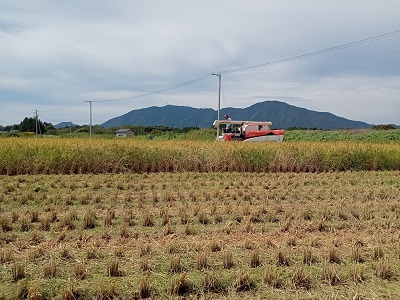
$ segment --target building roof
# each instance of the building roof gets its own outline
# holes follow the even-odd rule
[[[115,132],[117,133],[121,133],[134,132],[129,129],[120,129]]]

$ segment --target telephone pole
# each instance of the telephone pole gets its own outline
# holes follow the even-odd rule
[[[38,133],[38,110],[34,110],[35,116],[35,136],[37,139]]]
[[[92,137],[92,101],[86,101],[84,102],[89,102],[90,106],[90,140]]]
[[[218,111],[217,116],[218,122],[220,119],[220,103],[221,87],[221,73],[212,73],[212,75],[218,76],[219,80],[219,85],[218,102]],[[218,123],[217,132],[217,138],[219,137],[220,127]]]

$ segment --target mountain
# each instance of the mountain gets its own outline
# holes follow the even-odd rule
[[[298,107],[279,101],[264,101],[250,106],[246,108],[234,108],[230,107],[221,109],[220,112],[221,120],[225,114],[229,114],[233,120],[246,120],[269,121],[273,122],[273,128],[280,128],[297,127],[330,129],[349,128],[354,129],[369,128],[373,125],[364,122],[349,120],[327,112],[318,112]],[[209,108],[204,108],[200,109],[184,106],[178,106],[168,105],[163,107],[150,107],[131,111],[121,116],[112,118],[101,125],[106,128],[128,125],[155,126],[159,125],[180,128],[196,126],[202,128],[209,128],[217,117],[217,111]]]
[[[184,106],[167,105],[163,107],[158,107],[154,106],[146,108],[131,111],[121,116],[112,118],[101,125],[106,128],[127,125],[154,126],[160,125],[165,126],[178,128],[191,127],[195,127],[206,128],[211,127],[213,122],[216,119],[217,113],[214,109],[200,109]]]
[[[71,127],[76,126],[77,126],[77,125],[70,122],[63,122],[59,123],[55,125],[54,124],[54,128],[58,129],[73,126]]]

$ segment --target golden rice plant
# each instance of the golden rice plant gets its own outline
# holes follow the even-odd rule
[[[330,285],[337,285],[340,281],[340,279],[337,268],[337,265],[327,262],[326,261],[323,265],[323,274],[322,276],[324,281]]]
[[[180,207],[182,208],[179,208],[179,215],[181,224],[185,225],[186,224],[188,223],[188,215],[186,209],[184,207]]]
[[[238,292],[242,292],[251,290],[255,288],[255,282],[253,278],[251,277],[249,273],[245,272],[240,272],[237,276],[234,285],[234,289]]]
[[[340,264],[342,261],[341,257],[337,248],[335,247],[330,247],[328,250],[328,260],[331,264],[332,263]]]
[[[125,255],[125,249],[122,247],[118,247],[114,249],[114,256],[117,257],[124,257]]]
[[[359,263],[352,263],[350,271],[350,274],[352,278],[355,282],[362,282],[365,280],[364,267]]]
[[[204,225],[209,223],[210,220],[209,219],[205,211],[206,210],[200,209],[197,215],[199,223],[204,224]]]
[[[221,250],[221,244],[217,241],[214,239],[213,238],[212,242],[211,242],[209,247],[210,247],[211,252],[217,252]]]
[[[13,228],[11,224],[11,220],[9,220],[8,216],[2,214],[1,216],[0,214],[0,226],[1,228],[4,232],[11,231]]]
[[[75,300],[85,296],[84,292],[80,289],[76,287],[76,286],[72,284],[69,284],[61,289],[60,288],[60,293],[59,297],[63,300]]]
[[[217,274],[213,273],[206,273],[203,279],[203,288],[204,292],[209,293],[221,293],[225,289],[220,278]]]
[[[170,220],[170,217],[168,211],[165,209],[164,209],[160,212],[161,216],[162,222],[161,222],[163,226],[164,226],[168,224]]]
[[[291,281],[293,285],[295,288],[299,288],[310,289],[311,287],[311,281],[310,276],[307,270],[304,265],[297,265],[293,270]]]
[[[257,267],[261,265],[260,254],[258,249],[254,249],[250,254],[250,266],[253,268]]]
[[[205,269],[208,268],[207,253],[205,252],[201,252],[197,254],[196,259],[196,265],[198,270],[200,270],[200,271]]]
[[[168,244],[168,253],[172,254],[175,253],[179,253],[181,252],[181,248],[180,244],[173,242],[172,242]]]
[[[392,268],[390,262],[386,259],[380,259],[376,262],[375,269],[375,275],[380,278],[382,279],[386,279],[387,280],[391,278],[393,274],[392,272]]]
[[[18,288],[17,296],[16,299],[24,299],[28,298],[29,294],[29,288],[27,282],[28,281],[22,281],[19,287]]]
[[[117,299],[119,298],[118,295],[117,287],[115,282],[111,282],[109,283],[104,285],[104,284],[98,286],[96,295],[96,299]]]
[[[128,223],[125,221],[121,224],[119,234],[121,238],[129,238],[129,223]]]
[[[140,257],[144,256],[150,253],[151,251],[151,245],[147,243],[145,244],[141,244],[140,247],[140,251],[139,253]]]
[[[55,277],[57,269],[57,265],[54,261],[50,261],[50,262],[45,264],[43,267],[44,277],[47,278],[51,278]]]
[[[142,277],[141,277],[139,281],[139,298],[142,299],[146,299],[151,297],[150,280],[148,276],[147,275]]]
[[[12,210],[11,215],[11,219],[12,223],[16,223],[14,222],[18,221],[19,217],[19,211],[15,210]],[[0,219],[1,221],[1,216]]]
[[[40,223],[40,229],[43,231],[49,231],[50,229],[51,220],[50,217],[43,217],[45,218],[41,218]]]
[[[33,249],[29,251],[28,256],[28,258],[32,260],[36,260],[44,257],[46,253],[44,248],[43,246],[39,246],[39,247]]]
[[[184,273],[181,274],[176,276],[172,278],[170,287],[170,291],[171,295],[177,295],[182,296],[189,292],[191,288],[189,283],[186,277],[186,274]]]
[[[86,258],[89,259],[99,259],[101,256],[99,251],[97,247],[94,247],[92,246],[86,249]]]
[[[142,258],[140,261],[139,266],[140,270],[144,272],[148,272],[151,271],[151,267],[149,263],[149,260],[146,258]]]
[[[11,270],[12,278],[14,282],[18,281],[24,278],[25,278],[25,265],[22,263],[14,263],[13,265],[12,263]]]
[[[27,215],[25,215],[21,217],[19,221],[20,221],[20,231],[24,232],[29,230],[31,225],[30,226],[31,222],[29,221],[31,221],[30,217]]]
[[[264,282],[266,284],[275,288],[280,288],[283,284],[282,278],[280,276],[279,272],[277,268],[271,265],[267,265],[263,276]]]
[[[94,211],[88,211],[84,214],[83,219],[83,228],[86,229],[91,229],[96,227],[96,219],[97,219],[96,215]]]
[[[234,265],[233,255],[231,251],[225,251],[223,255],[223,268],[226,269],[231,269]]]
[[[312,254],[311,248],[309,247],[307,247],[303,249],[303,264],[308,265],[310,265],[313,261],[314,263],[314,258]]]
[[[74,274],[76,279],[82,280],[86,279],[87,275],[87,273],[86,266],[84,262],[79,262],[75,264],[74,269]]]
[[[69,259],[73,258],[73,255],[68,247],[64,246],[63,246],[60,251],[60,254],[61,258],[65,259]]]
[[[277,252],[277,265],[280,266],[289,266],[290,264],[290,260],[285,251],[281,249],[278,249]]]
[[[71,229],[71,230],[75,229],[74,218],[73,214],[69,213],[65,215],[64,216],[61,220],[59,224],[59,228],[61,229],[65,229],[67,230]]]
[[[36,223],[39,222],[39,212],[36,210],[32,210],[30,213],[30,218],[31,218],[30,222],[32,223]]]
[[[36,285],[34,285],[30,287],[29,286],[27,298],[31,300],[40,300],[44,299],[43,294],[43,290],[42,292],[41,288]]]
[[[117,277],[122,276],[122,272],[119,269],[119,264],[118,260],[109,260],[107,264],[107,273],[109,277]]]
[[[383,258],[384,256],[384,251],[382,247],[383,246],[377,246],[373,248],[373,259],[375,260],[379,260]]]
[[[2,264],[13,261],[14,259],[14,254],[12,250],[13,249],[1,249],[0,252],[0,263]]]
[[[154,225],[154,222],[151,214],[149,210],[148,209],[144,211],[143,218],[143,226],[150,227]]]
[[[168,222],[165,228],[164,233],[165,236],[169,235],[174,233],[174,228],[173,230],[172,226],[170,222]]]
[[[108,227],[112,225],[112,222],[115,217],[115,210],[113,209],[108,209],[106,215],[104,219],[104,227]]]
[[[363,263],[364,261],[364,259],[361,253],[361,248],[357,246],[353,246],[351,249],[351,258],[353,262],[358,263]]]
[[[175,253],[170,256],[169,267],[169,271],[172,273],[177,273],[182,271],[181,259],[180,254]]]

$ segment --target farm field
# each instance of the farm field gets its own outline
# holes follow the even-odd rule
[[[323,131],[321,130],[289,130],[285,131],[285,140],[290,141],[354,141],[377,142],[383,143],[388,142],[400,142],[400,129],[384,130],[358,129],[358,130],[344,130]]]
[[[342,141],[318,142],[313,141],[273,143],[266,144],[233,142],[229,143],[219,143],[207,141],[180,141],[176,140],[160,141],[126,139],[122,140],[112,139],[90,139],[10,138],[2,138],[0,145],[0,175],[45,174],[57,174],[116,173],[127,172],[132,173],[155,172],[219,172],[223,171],[236,172],[315,172],[377,170],[400,170],[400,143],[396,142],[378,143],[368,142]]]
[[[259,172],[213,171],[209,162],[207,172],[162,172],[128,173],[86,174],[84,169],[70,168],[79,164],[79,159],[54,155],[62,146],[43,147],[2,144],[2,171],[13,170],[14,174],[0,175],[0,299],[133,299],[140,298],[163,299],[199,299],[400,299],[400,173],[398,169],[383,171],[355,171],[319,170],[307,160],[309,168],[318,171],[305,173],[302,169],[290,168],[271,173],[255,168]],[[394,160],[399,154],[397,145],[339,144],[332,145],[339,154],[346,149],[353,153],[383,153]],[[30,161],[37,169],[24,169],[30,165],[5,150],[11,147],[18,153],[29,153],[34,159]],[[196,152],[194,144],[189,144],[188,153],[206,153],[200,142]],[[291,153],[304,146],[300,144],[285,144],[286,152]],[[320,150],[318,144],[308,144],[309,158]],[[244,146],[233,151],[229,145],[220,151],[245,154]],[[253,156],[242,160],[243,170],[255,161]],[[53,164],[45,168],[44,152]],[[78,156],[82,160],[88,158],[78,147]],[[95,152],[99,144],[82,148]],[[104,153],[113,148],[102,142]],[[364,155],[357,159],[371,160],[372,156]],[[73,152],[63,149],[66,156]],[[299,157],[308,155],[305,149]],[[63,165],[63,159],[72,163]],[[97,161],[107,161],[97,156]],[[209,156],[202,156],[206,163]],[[20,163],[17,167],[9,162]]]

